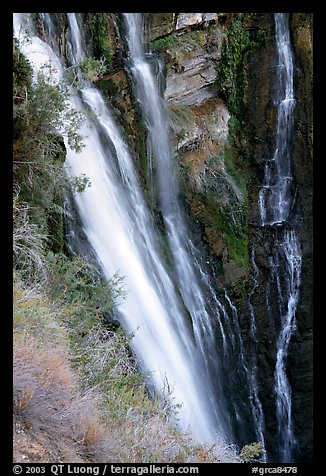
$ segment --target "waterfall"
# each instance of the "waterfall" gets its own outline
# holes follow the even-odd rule
[[[259,195],[259,204],[261,224],[262,228],[270,227],[271,240],[273,240],[273,255],[269,257],[270,277],[277,291],[279,314],[279,323],[273,325],[275,329],[280,327],[276,341],[276,362],[274,376],[274,385],[280,461],[287,463],[293,461],[293,454],[296,444],[292,418],[292,403],[291,388],[286,371],[286,362],[291,339],[296,327],[296,312],[299,296],[301,265],[301,254],[299,241],[295,232],[289,225],[289,220],[294,198],[294,193],[292,167],[292,144],[294,128],[294,111],[295,105],[293,79],[293,56],[291,48],[289,25],[289,15],[285,13],[275,13],[275,34],[277,54],[277,77],[276,92],[274,100],[277,107],[277,118],[275,146],[272,159],[266,161],[264,179]],[[271,313],[269,302],[267,302],[267,311]],[[267,290],[269,296],[270,286]]]
[[[194,334],[196,349],[196,364],[200,378],[208,392],[205,398],[214,412],[210,417],[215,426],[227,429],[227,434],[231,435],[229,425],[225,418],[228,407],[232,407],[232,412],[240,427],[245,426],[243,415],[252,404],[249,395],[247,373],[243,355],[241,333],[238,321],[237,311],[225,292],[225,301],[230,309],[232,320],[214,291],[209,278],[202,265],[199,252],[194,245],[184,212],[180,203],[177,178],[169,134],[169,123],[164,102],[161,96],[158,81],[153,71],[151,55],[145,53],[143,33],[143,19],[141,14],[124,13],[127,40],[130,56],[130,69],[134,84],[135,92],[148,134],[148,142],[151,153],[151,162],[150,167],[156,169],[159,193],[158,205],[162,215],[173,260],[173,267],[182,300],[189,313]],[[226,403],[225,392],[227,385],[230,390],[239,385],[243,387],[243,401],[233,395],[228,397],[230,401]],[[222,339],[222,348],[218,346],[213,325],[214,321],[218,323]],[[232,353],[227,351],[229,341],[234,347],[235,335],[238,339],[237,346]],[[229,325],[229,334],[227,338],[224,328],[225,324]],[[222,364],[225,368],[223,375]]]
[[[277,343],[277,356],[275,374],[276,405],[278,424],[278,431],[281,443],[281,455],[284,462],[291,461],[293,450],[296,444],[292,420],[292,407],[291,388],[286,373],[286,360],[291,337],[296,327],[296,312],[299,296],[301,265],[301,253],[298,239],[293,229],[285,230],[279,243],[279,249],[277,253],[280,260],[280,266],[275,268],[277,273],[282,273],[282,276],[277,275],[278,280],[283,281],[287,302],[281,315],[281,327]]]
[[[252,303],[252,299],[258,286],[259,280],[259,271],[255,261],[255,250],[252,246],[251,253],[251,261],[254,273],[253,276],[254,284],[248,300],[250,319],[250,332],[252,357],[251,358],[250,369],[248,368],[249,381],[251,382],[252,398],[254,418],[257,423],[256,428],[256,433],[258,441],[260,441],[264,450],[265,448],[265,439],[264,435],[265,431],[265,425],[263,408],[259,394],[257,370],[258,359],[257,354],[257,339],[258,339],[254,308]],[[266,462],[266,455],[264,452],[263,457],[263,461]]]
[[[90,111],[80,132],[84,139],[85,146],[79,154],[73,151],[64,137],[67,153],[65,166],[69,175],[74,176],[86,174],[92,185],[82,193],[75,193],[74,200],[86,235],[106,278],[110,279],[117,270],[125,279],[126,299],[119,305],[118,316],[126,331],[133,336],[131,344],[144,371],[149,373],[150,382],[158,392],[165,390],[167,383],[172,392],[172,403],[179,407],[177,417],[178,423],[183,430],[190,431],[197,441],[214,441],[220,438],[232,441],[232,427],[219,374],[218,354],[215,343],[215,331],[206,308],[204,295],[197,283],[199,275],[204,273],[199,264],[199,258],[193,261],[191,257],[195,247],[187,237],[188,232],[177,201],[177,182],[171,178],[171,159],[166,130],[162,133],[160,142],[153,146],[155,158],[159,148],[163,147],[166,163],[159,172],[162,207],[174,261],[174,271],[169,270],[161,250],[161,239],[146,204],[132,157],[116,119],[98,89],[84,81],[77,91],[70,86],[72,108],[85,112]],[[56,79],[61,80],[64,76],[64,67],[57,55],[50,46],[37,37],[32,27],[29,41],[21,44],[21,49],[36,70],[49,61],[56,67]],[[77,14],[69,13],[68,18],[67,48],[69,60],[80,75],[78,65],[85,57],[83,34]],[[26,14],[16,14],[14,18],[14,30],[17,37],[24,23],[31,22]],[[155,89],[152,76],[146,69],[146,63],[142,63],[146,77],[146,87]],[[220,311],[227,312],[220,302],[212,317],[217,319],[222,330]],[[159,115],[155,127],[167,128],[167,122]],[[158,114],[163,114],[163,109],[156,105]],[[156,93],[151,97],[155,101],[160,101]],[[170,181],[170,187],[162,186]]]
[[[275,16],[275,30],[278,62],[277,69],[277,74],[276,95],[275,99],[277,106],[277,117],[276,142],[273,156],[271,160],[266,161],[264,181],[259,194],[259,202],[262,225],[272,225],[282,224],[288,217],[291,209],[293,197],[293,179],[291,167],[292,163],[291,158],[291,147],[293,132],[293,114],[295,105],[293,81],[293,59],[290,42],[290,36],[288,24],[288,14],[277,14]]]

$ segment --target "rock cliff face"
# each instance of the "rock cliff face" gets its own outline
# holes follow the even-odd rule
[[[291,24],[293,35],[293,45],[296,59],[295,80],[295,87],[297,100],[295,121],[296,125],[294,145],[294,162],[297,190],[295,211],[297,217],[295,227],[300,237],[303,256],[301,293],[298,314],[298,329],[292,344],[289,365],[289,371],[293,389],[293,401],[296,429],[301,438],[302,455],[305,461],[312,460],[312,408],[313,404],[312,395],[313,376],[312,371],[313,349],[312,336],[312,321],[313,307],[312,303],[313,287],[313,219],[312,206],[313,174],[313,145],[312,138],[313,128],[312,77],[312,14],[298,13],[292,15]]]
[[[312,72],[311,16],[307,14],[291,14],[291,31],[293,40],[295,68],[295,93],[296,97],[295,120],[295,133],[293,157],[294,177],[296,185],[296,195],[295,202],[291,215],[291,225],[299,236],[302,253],[302,267],[300,300],[297,313],[297,328],[290,345],[287,370],[292,390],[293,415],[295,431],[299,441],[298,460],[312,461],[312,293],[312,98],[311,94]],[[256,228],[258,217],[258,191],[264,174],[263,165],[267,157],[271,157],[274,140],[274,132],[276,111],[271,99],[275,82],[275,51],[273,18],[267,14],[261,17],[257,15],[253,20],[259,26],[267,27],[268,35],[265,48],[247,56],[245,101],[251,132],[251,136],[248,143],[250,159],[249,221],[251,224],[249,241],[256,248],[256,261],[260,274],[260,285],[254,297],[260,349],[259,362],[259,369],[262,393],[262,399],[264,403],[267,433],[271,436],[276,431],[274,402],[270,397],[273,386],[273,376],[271,371],[275,366],[275,337],[266,312],[266,299],[269,299],[271,308],[277,310],[277,290],[268,287],[268,254],[273,254],[273,244],[269,229],[262,231]],[[266,243],[270,243],[270,252],[266,254]],[[275,450],[272,444],[271,453]],[[275,322],[276,330],[279,324]]]
[[[167,31],[174,34],[173,39],[165,50],[165,61],[168,65],[166,80],[165,98],[168,102],[183,105],[198,105],[207,99],[216,96],[216,89],[214,85],[217,75],[216,66],[221,57],[221,49],[226,33],[225,29],[218,22],[220,17],[225,19],[224,14],[206,14],[197,13],[189,14],[182,13],[174,16],[174,29],[171,22]],[[154,39],[151,27],[149,38]],[[155,19],[157,14],[151,14],[151,18]]]
[[[165,79],[164,96],[171,121],[171,137],[179,170],[182,197],[191,222],[201,235],[207,248],[216,276],[216,287],[227,286],[238,307],[245,349],[250,352],[250,319],[247,299],[253,284],[253,270],[249,258],[249,249],[255,247],[255,259],[259,274],[259,286],[252,298],[257,323],[258,341],[258,376],[266,423],[266,432],[271,460],[277,455],[275,440],[276,431],[275,404],[273,393],[275,361],[275,338],[279,323],[271,325],[266,308],[266,298],[272,310],[278,307],[276,290],[268,286],[268,253],[273,254],[273,243],[268,229],[258,229],[258,192],[264,176],[264,162],[273,152],[275,135],[276,109],[271,100],[275,83],[275,37],[273,14],[249,13],[242,17],[244,38],[257,38],[262,31],[264,39],[254,50],[248,41],[238,62],[241,73],[232,85],[233,71],[231,66],[228,87],[236,95],[238,115],[230,111],[229,102],[220,81],[220,73],[233,20],[239,18],[233,13],[149,13],[146,18],[146,33],[152,49],[165,65]],[[294,429],[298,439],[298,460],[311,461],[312,455],[312,194],[312,19],[310,14],[299,13],[289,16],[295,59],[295,134],[293,160],[296,197],[290,222],[299,236],[302,253],[302,284],[297,316],[297,329],[291,341],[288,359],[288,377],[292,388]],[[112,68],[100,83],[115,108],[120,121],[127,133],[127,139],[137,161],[145,190],[147,190],[146,133],[141,123],[138,106],[133,97],[123,42],[116,32],[113,40]],[[119,23],[119,17],[109,13],[111,24]],[[270,243],[270,249],[266,253],[266,243]]]
[[[176,155],[180,164],[180,175],[185,203],[189,210],[192,218],[201,229],[201,233],[213,253],[218,276],[217,285],[229,284],[236,286],[244,277],[248,277],[248,260],[245,216],[246,200],[246,185],[241,170],[237,170],[234,162],[236,158],[229,136],[229,124],[230,115],[226,104],[219,93],[217,79],[229,25],[234,15],[225,13],[193,14],[180,13],[169,17],[160,31],[160,38],[155,38],[157,19],[155,14],[150,14],[148,21],[148,36],[151,40],[152,47],[165,63],[166,69],[166,86],[164,95],[171,119],[171,126]],[[234,223],[230,225],[229,216],[234,217]],[[162,36],[163,31],[167,32]]]

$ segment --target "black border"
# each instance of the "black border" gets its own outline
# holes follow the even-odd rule
[[[313,261],[314,265],[313,275],[314,329],[314,464],[295,464],[299,469],[297,474],[315,474],[314,467],[323,461],[323,447],[322,426],[320,418],[324,380],[320,370],[323,366],[324,355],[322,349],[325,334],[322,325],[326,318],[322,299],[325,281],[321,259],[324,254],[325,197],[323,190],[326,175],[323,168],[326,161],[321,137],[324,128],[322,103],[324,76],[324,48],[325,40],[322,34],[324,27],[324,18],[321,1],[317,6],[307,2],[274,2],[269,5],[264,2],[215,2],[200,3],[200,7],[204,7],[210,11],[217,8],[227,11],[257,11],[265,12],[269,9],[273,11],[312,12],[314,28],[314,46],[313,50],[314,64],[314,100],[314,130],[313,203],[314,225],[313,237],[314,255]],[[1,164],[3,168],[1,185],[2,223],[1,237],[2,289],[6,312],[2,313],[1,326],[2,381],[1,390],[2,416],[1,420],[0,469],[3,463],[10,469],[1,474],[12,474],[13,449],[12,444],[12,284],[12,172],[10,156],[12,156],[12,131],[10,118],[12,114],[12,13],[28,9],[34,11],[51,11],[54,6],[47,5],[42,2],[13,2],[7,7],[2,6],[1,25],[2,64],[0,78],[2,97],[2,126],[3,142]],[[187,13],[198,9],[198,2],[179,1],[175,2],[165,1],[159,4],[128,2],[91,2],[90,6],[76,2],[55,2],[55,9],[74,11],[86,6],[93,7],[94,11],[101,11],[108,8],[115,11],[137,11],[141,10],[154,11],[182,9]],[[221,464],[216,468],[222,476],[230,471],[239,474],[251,474],[252,464],[243,465]],[[200,468],[199,474],[214,470],[215,464],[194,464]],[[267,467],[291,466],[279,464],[268,464]],[[42,466],[51,468],[49,464],[42,464]]]

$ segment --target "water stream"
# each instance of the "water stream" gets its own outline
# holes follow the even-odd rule
[[[266,161],[264,179],[259,195],[259,203],[261,223],[262,227],[270,227],[271,240],[273,241],[273,255],[269,257],[270,281],[274,283],[278,293],[279,316],[275,316],[274,328],[279,328],[276,344],[276,362],[274,376],[274,385],[279,445],[279,453],[280,461],[287,463],[293,461],[293,454],[296,444],[296,440],[292,417],[292,401],[291,388],[286,369],[288,352],[291,338],[296,328],[296,313],[299,296],[301,268],[301,252],[298,238],[289,221],[294,199],[294,189],[292,167],[292,147],[294,127],[294,113],[295,103],[293,79],[293,61],[289,25],[289,13],[275,13],[275,33],[277,56],[277,81],[274,100],[277,108],[277,120],[274,152],[271,160]],[[272,314],[268,298],[266,303],[267,313]]]

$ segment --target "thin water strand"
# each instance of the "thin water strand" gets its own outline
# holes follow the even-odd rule
[[[254,307],[252,303],[252,299],[259,285],[259,271],[255,259],[255,250],[252,246],[250,258],[253,270],[253,287],[249,295],[248,301],[250,317],[250,333],[252,349],[251,366],[250,370],[248,370],[249,378],[251,382],[250,388],[251,390],[252,406],[253,416],[256,423],[256,435],[258,440],[261,444],[263,450],[262,459],[263,463],[267,461],[265,449],[265,439],[264,435],[265,431],[265,421],[263,408],[259,394],[258,373],[258,358],[257,354],[258,350],[257,346],[258,338],[257,330]]]
[[[276,73],[277,79],[276,90],[274,99],[277,106],[277,118],[274,153],[271,160],[266,161],[264,177],[258,200],[260,212],[261,226],[274,225],[270,230],[270,238],[273,242],[273,254],[268,257],[270,272],[270,280],[266,289],[266,298],[267,310],[271,329],[275,330],[279,327],[278,335],[276,339],[276,362],[274,374],[274,384],[279,454],[282,462],[288,463],[292,461],[296,442],[292,414],[292,393],[286,370],[287,359],[290,342],[296,327],[296,315],[299,295],[301,268],[301,254],[299,240],[294,230],[290,228],[285,228],[285,224],[289,221],[294,198],[294,192],[292,168],[292,144],[294,129],[294,112],[295,104],[293,78],[293,56],[291,47],[289,23],[289,13],[274,13],[277,65]],[[277,294],[277,307],[272,308],[270,304],[271,284],[275,287]],[[279,322],[274,316],[272,310],[277,311]],[[253,323],[250,331],[255,332],[255,327]],[[254,314],[251,306],[252,323]]]
[[[259,192],[259,205],[261,222],[262,226],[280,224],[286,221],[289,215],[291,209],[293,198],[293,179],[291,167],[291,145],[294,127],[293,114],[295,105],[293,81],[293,59],[291,47],[288,23],[288,14],[283,14],[275,13],[275,30],[277,53],[277,87],[276,91],[277,117],[276,142],[272,160],[267,161],[265,165],[264,181]]]
[[[281,448],[282,457],[285,462],[290,461],[296,444],[296,439],[294,433],[292,417],[292,396],[291,387],[286,372],[286,362],[291,338],[296,328],[296,313],[299,297],[301,266],[302,261],[299,241],[294,230],[285,230],[283,239],[281,243],[280,250],[283,259],[282,266],[286,274],[287,307],[281,318],[281,329],[277,343],[277,356],[275,374],[275,383],[276,401],[278,421],[278,433],[282,443]]]

